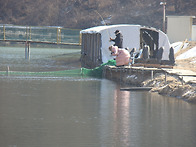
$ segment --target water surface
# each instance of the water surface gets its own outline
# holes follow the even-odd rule
[[[196,106],[175,98],[161,96],[153,93],[141,92],[120,91],[121,85],[112,81],[105,79],[99,79],[91,77],[66,77],[12,76],[0,76],[0,146],[5,147],[159,147],[164,147],[168,146],[175,147],[195,147],[196,141]],[[67,63],[61,62],[60,67],[58,62],[59,58],[53,57],[57,55],[66,54],[66,50],[53,52],[52,57],[48,51],[44,50],[45,55],[39,54],[40,58],[35,57],[30,60],[28,70],[32,70],[39,71],[57,69],[69,68]],[[24,67],[27,71],[27,66],[23,64],[24,60],[23,56],[17,58],[9,52],[9,54],[0,55],[1,68],[8,65],[16,69],[14,65],[20,69]],[[42,62],[42,59],[47,59],[47,67],[46,62]],[[76,65],[69,67],[70,68],[77,68]],[[0,49],[1,53],[5,50]],[[37,60],[39,64],[36,64]]]

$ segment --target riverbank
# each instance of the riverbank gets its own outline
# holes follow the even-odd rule
[[[167,80],[165,80],[165,75],[161,74],[157,74],[154,79],[150,80],[145,80],[141,85],[145,87],[153,87],[150,92],[156,92],[162,95],[179,98],[180,99],[182,99],[188,102],[196,103],[196,83],[187,83],[180,78],[181,77],[176,76],[168,75]]]
[[[110,66],[105,66],[104,71],[104,77],[108,79],[116,81],[128,86],[148,87],[152,87],[153,88],[149,91],[152,92],[156,92],[162,95],[174,97],[185,100],[185,101],[189,102],[196,103],[196,73],[188,70],[166,69],[153,68],[137,67],[130,67],[126,66],[122,67]]]
[[[151,92],[156,92],[162,95],[179,98],[192,103],[196,103],[196,57],[192,54],[193,56],[190,57],[185,54],[196,46],[196,42],[189,42],[189,44],[185,46],[187,47],[182,47],[177,51],[176,52],[175,58],[177,59],[174,67],[172,68],[149,68],[140,66],[138,67],[131,66],[131,67],[126,66],[122,67],[110,66],[106,66],[104,69],[104,76],[108,79],[114,80],[115,81],[120,82],[129,86],[149,87],[153,88],[149,91]],[[186,55],[186,58],[183,57],[183,54]]]

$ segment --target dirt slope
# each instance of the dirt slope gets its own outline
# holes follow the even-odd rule
[[[192,58],[177,60],[176,61],[176,66],[175,64],[174,68],[179,69],[184,69],[191,70],[195,72],[196,72],[196,57],[192,57]],[[190,42],[188,42],[189,44],[187,47],[187,48],[181,50],[176,53],[175,56],[176,57],[187,51],[192,48],[196,46],[196,42],[194,41]]]

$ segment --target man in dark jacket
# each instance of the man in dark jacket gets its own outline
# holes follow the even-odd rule
[[[115,39],[110,38],[110,41],[114,41],[115,42],[114,46],[118,46],[118,48],[123,48],[123,37],[120,31],[118,30],[117,30],[113,33],[115,33],[116,37]]]

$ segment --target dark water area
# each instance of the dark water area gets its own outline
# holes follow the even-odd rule
[[[99,79],[91,77],[75,77],[69,76],[65,77],[13,76],[0,76],[0,147],[159,147],[195,147],[196,141],[196,105],[190,104],[176,98],[164,97],[154,93],[144,92],[124,91],[120,91],[121,85],[112,81],[105,79]],[[43,49],[32,52],[30,61],[25,61],[23,51],[15,49],[12,53],[4,48],[0,48],[0,69],[2,70],[8,66],[12,69],[16,70],[35,71],[44,71],[55,70],[74,69],[80,67],[79,63],[71,64],[66,64],[70,58],[66,55],[72,51],[67,50],[57,49],[52,51],[47,49]],[[71,61],[78,60],[78,56],[73,56]],[[73,52],[78,52],[78,50],[73,50]]]

